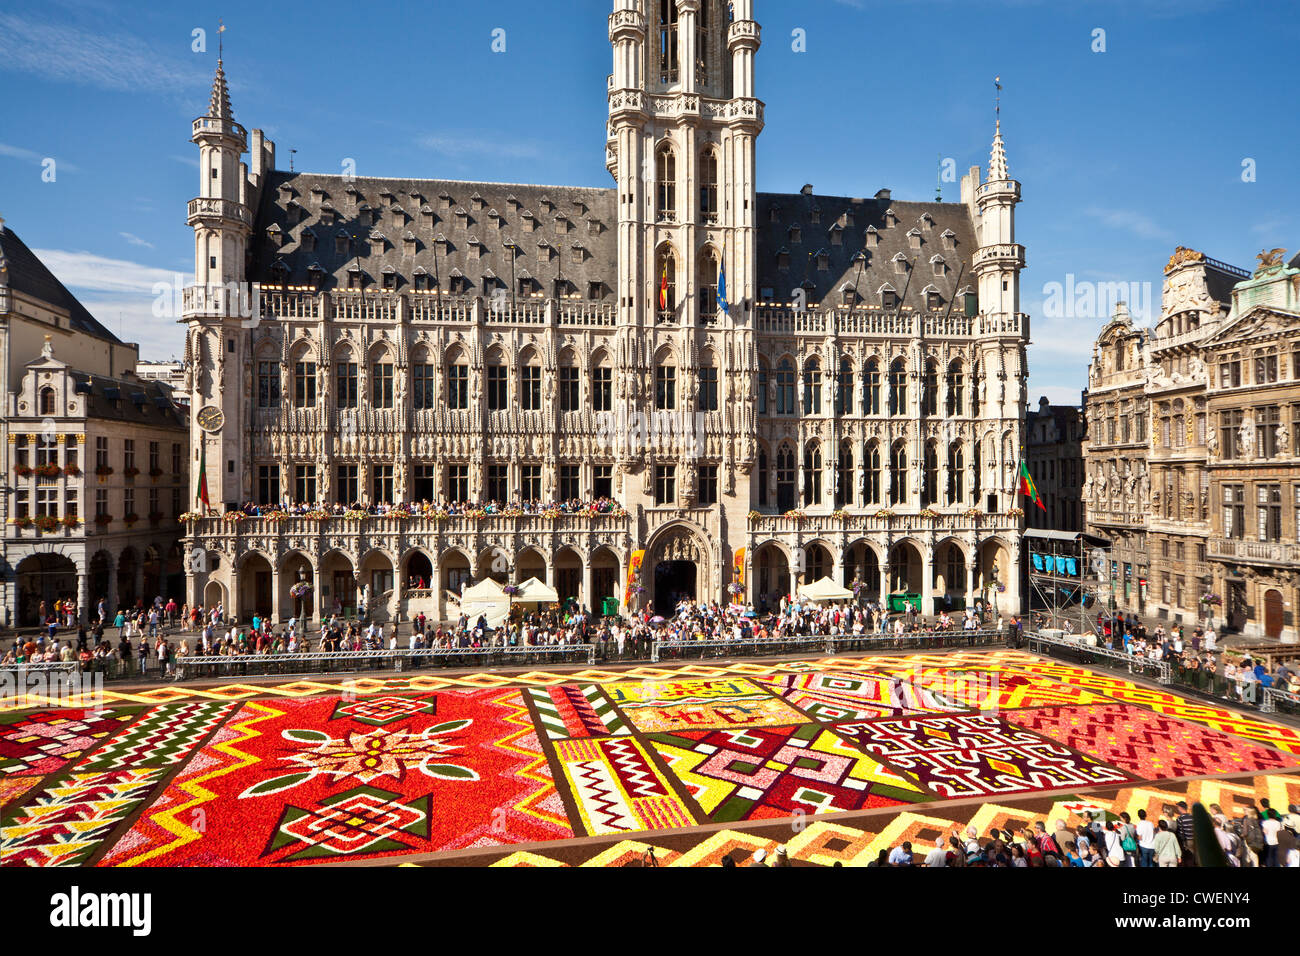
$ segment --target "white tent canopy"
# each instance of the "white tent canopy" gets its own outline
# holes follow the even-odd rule
[[[798,590],[799,597],[816,602],[825,602],[848,601],[853,599],[853,592],[836,584],[828,577],[824,577],[819,580],[808,584],[801,585]]]
[[[526,604],[545,603],[555,603],[559,601],[558,592],[535,577],[530,577],[519,586],[519,592],[515,597],[516,603]]]
[[[480,615],[484,616],[489,627],[495,628],[500,626],[506,621],[509,612],[510,598],[504,591],[501,585],[491,578],[486,578],[466,588],[460,598],[460,611],[468,617],[473,624]]]

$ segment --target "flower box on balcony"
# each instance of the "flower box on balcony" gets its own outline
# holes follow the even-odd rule
[[[32,520],[39,531],[43,533],[48,533],[57,529],[59,524],[58,520],[55,516],[49,515],[38,515]]]
[[[34,520],[29,516],[21,516],[12,519],[12,523],[19,528],[26,528],[32,526]]]
[[[156,483],[158,478],[160,478],[164,473],[161,468],[156,467],[150,469],[148,473],[151,478]]]
[[[65,475],[72,477],[80,476],[82,473],[79,467],[74,464],[68,464],[63,470]]]
[[[203,516],[197,512],[186,512],[181,514],[178,518],[179,522],[188,523],[199,520]]]
[[[123,520],[127,527],[133,526],[139,519],[139,515],[133,512],[124,515]]]
[[[26,477],[32,474],[33,469],[28,464],[19,463],[14,466],[14,473],[20,477]]]
[[[80,526],[81,522],[80,518],[75,515],[65,515],[61,520],[62,525],[67,528],[72,529]]]
[[[140,474],[140,470],[134,466],[124,468],[123,475],[128,478],[134,478]]]
[[[56,463],[47,463],[47,464],[36,466],[33,470],[38,477],[49,478],[57,477],[62,473],[62,469]]]
[[[94,519],[94,523],[102,528],[114,520],[109,514],[97,514]]]

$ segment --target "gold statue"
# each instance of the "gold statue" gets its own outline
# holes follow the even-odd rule
[[[1258,271],[1272,267],[1278,266],[1282,264],[1282,258],[1286,251],[1284,248],[1275,248],[1269,252],[1262,251],[1256,257],[1260,263]]]

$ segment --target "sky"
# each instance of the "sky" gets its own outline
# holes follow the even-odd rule
[[[758,141],[758,190],[790,193],[811,182],[819,194],[870,197],[883,187],[902,200],[958,199],[958,182],[940,182],[943,169],[987,168],[994,117],[994,75],[1002,77],[1001,118],[1010,172],[1023,185],[1015,232],[1027,251],[1020,308],[1031,316],[1029,397],[1078,404],[1095,335],[1111,314],[1107,299],[1123,293],[1144,325],[1158,315],[1162,268],[1178,244],[1251,270],[1259,250],[1300,246],[1300,137],[1290,65],[1300,44],[1300,2],[1289,0],[855,0],[754,0],[764,39],[756,63],[757,94],[766,104],[766,127]],[[220,6],[92,0],[8,1],[0,11],[0,215],[100,320],[152,360],[180,356],[182,328],[158,306],[160,290],[191,281],[194,243],[184,210],[198,189],[197,147],[189,142],[191,120],[205,112],[217,53],[217,17],[226,23],[224,61],[236,120],[276,141],[278,167],[318,172],[338,172],[352,159],[357,174],[611,187],[604,161],[609,0],[369,3],[228,0]]]

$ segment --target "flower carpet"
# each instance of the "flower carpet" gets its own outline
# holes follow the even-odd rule
[[[339,862],[612,863],[657,845],[665,862],[715,862],[727,848],[787,844],[802,862],[865,861],[881,839],[923,839],[938,824],[1073,812],[1084,806],[1136,805],[1155,793],[1240,795],[1260,789],[1300,800],[1300,734],[1293,728],[1019,651],[974,651],[775,662],[701,663],[517,674],[428,672],[411,676],[105,691],[101,709],[0,711],[0,865],[291,866]]]

